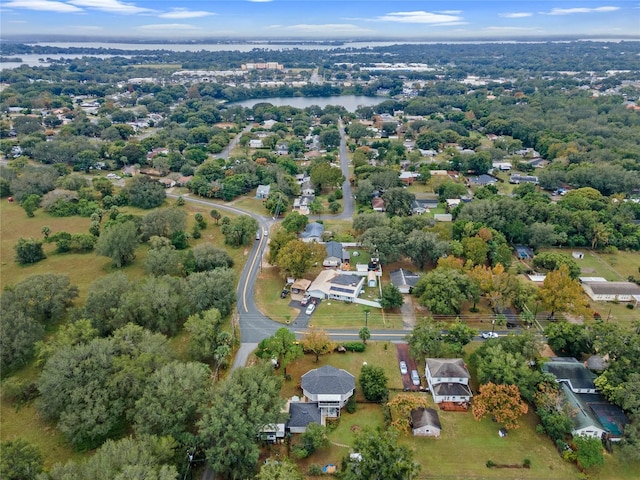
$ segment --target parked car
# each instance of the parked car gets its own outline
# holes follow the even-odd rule
[[[419,374],[417,370],[412,370],[411,373],[411,377],[413,385],[418,386],[420,386],[421,382]]]
[[[310,297],[311,296],[303,296],[303,297],[300,302],[301,304],[301,306],[305,306],[309,303]]]
[[[408,372],[408,370],[407,365],[405,361],[400,361],[400,370],[402,375],[407,374]]]
[[[494,332],[483,332],[480,336],[484,339],[497,338],[499,337],[498,333]]]
[[[282,291],[280,296],[284,299],[285,298],[289,295],[290,291],[289,289],[285,288]]]
[[[310,304],[307,308],[305,312],[307,315],[311,315],[314,311],[316,306],[314,305],[316,304]]]

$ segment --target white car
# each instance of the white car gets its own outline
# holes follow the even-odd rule
[[[315,304],[311,303],[307,308],[305,312],[307,315],[311,315],[314,311],[316,306]]]
[[[417,370],[412,370],[411,373],[411,377],[413,385],[418,386],[420,386],[421,383],[419,374]]]
[[[400,370],[402,375],[407,374],[408,372],[408,370],[407,365],[405,361],[400,361]]]
[[[497,338],[499,337],[498,333],[494,332],[483,332],[480,336],[484,339]]]

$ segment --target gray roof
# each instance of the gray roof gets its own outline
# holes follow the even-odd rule
[[[437,427],[435,428],[441,429],[441,425],[438,414],[436,410],[432,408],[421,408],[416,409],[411,412],[411,421],[413,428],[420,428],[426,426]]]
[[[308,223],[305,228],[304,232],[300,233],[302,238],[317,237],[321,237],[324,230],[324,225],[316,222]]]
[[[601,295],[635,295],[640,294],[640,286],[634,283],[630,282],[591,282],[587,284],[590,287],[594,294]]]
[[[572,388],[577,389],[595,389],[594,380],[597,376],[591,372],[575,359],[555,359],[546,363],[542,367],[543,371],[549,372],[555,376],[558,381],[567,381],[571,383]]]
[[[486,174],[483,174],[478,176],[472,177],[469,178],[469,182],[478,185],[485,185],[497,183],[497,179],[491,176]]]
[[[433,386],[433,393],[438,396],[471,396],[471,391],[468,385],[459,383],[440,383]]]
[[[427,358],[426,363],[431,373],[432,378],[439,378],[443,377],[450,378],[470,378],[470,375],[462,359],[451,359],[431,358]]]
[[[560,387],[571,409],[573,425],[576,430],[594,426],[595,427],[602,430],[605,430],[595,416],[589,407],[580,400],[581,394],[575,394],[566,383],[560,383]]]
[[[349,286],[356,286],[359,284],[363,277],[357,275],[349,274],[343,275],[338,275],[331,280],[330,283],[338,285]]]
[[[318,406],[318,403],[312,402],[291,402],[289,405],[290,420],[286,423],[288,428],[292,427],[297,428],[304,427],[314,422],[321,425],[321,411]]]
[[[327,255],[327,257],[334,257],[338,258],[342,260],[348,260],[350,257],[349,252],[343,249],[341,242],[331,241],[326,243],[325,247]]]
[[[318,369],[312,370],[304,374],[301,378],[301,388],[311,394],[338,394],[343,395],[355,390],[355,377],[347,371],[330,366],[325,366]]]
[[[413,287],[418,281],[421,275],[401,268],[397,270],[390,272],[390,279],[393,285],[397,287],[407,285]]]

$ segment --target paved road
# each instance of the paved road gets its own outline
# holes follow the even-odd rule
[[[354,201],[350,182],[349,161],[347,153],[346,136],[342,120],[340,120],[338,125],[341,138],[339,150],[340,156],[340,162],[342,173],[345,177],[345,181],[342,186],[343,196],[343,211],[334,218],[347,219],[352,219],[354,212]]]
[[[253,126],[251,123],[245,127],[242,132],[238,133],[222,151],[215,156],[218,158],[228,159],[230,154],[233,149],[238,144],[242,134],[249,132]]]

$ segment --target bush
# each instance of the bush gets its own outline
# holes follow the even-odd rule
[[[630,303],[629,302],[626,306],[626,308],[631,310],[634,309],[634,305]]]
[[[527,458],[526,457],[523,461],[523,466],[526,468],[530,468],[531,466],[531,460]]]
[[[355,398],[355,396],[351,396],[348,401],[345,408],[347,412],[351,414],[355,413],[357,408],[357,404]]]
[[[364,352],[366,348],[366,345],[360,342],[348,342],[343,344],[343,346],[347,351],[354,352]]]
[[[495,463],[491,460],[487,460],[486,464],[487,468],[491,468],[495,466]]]
[[[308,471],[308,475],[313,476],[318,476],[322,475],[322,469],[319,465],[315,464],[310,464],[309,467]]]

